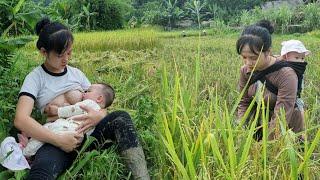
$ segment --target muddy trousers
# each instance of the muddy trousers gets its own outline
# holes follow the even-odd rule
[[[104,144],[105,140],[111,140],[116,143],[119,149],[120,153],[129,149],[136,148],[139,146],[139,142],[133,123],[129,114],[123,111],[116,111],[109,114],[96,125],[94,132],[90,135],[97,139],[97,143],[91,145],[88,149],[94,149],[97,145],[101,146],[105,149],[111,146],[113,144],[110,142]],[[71,166],[77,155],[76,151],[69,153],[67,153],[56,147],[50,144],[45,144],[37,151],[29,173],[28,179],[37,180],[55,179]]]

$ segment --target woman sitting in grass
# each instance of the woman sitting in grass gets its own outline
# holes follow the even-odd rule
[[[297,72],[283,61],[282,61],[271,55],[271,46],[272,42],[270,33],[270,30],[258,25],[252,25],[245,28],[240,37],[237,41],[236,46],[238,54],[242,57],[244,64],[241,68],[239,87],[239,91],[245,90],[238,107],[238,124],[242,118],[256,95],[263,87],[264,83],[266,87],[262,93],[262,98],[266,107],[268,104],[270,113],[268,126],[269,132],[269,139],[274,139],[277,133],[274,132],[278,129],[279,123],[280,110],[283,108],[285,111],[285,116],[288,127],[295,132],[301,132],[304,128],[304,119],[295,103],[297,98],[298,84]],[[253,107],[249,116],[246,120],[248,122],[240,122],[243,123],[249,123],[252,121],[255,114],[256,107]],[[259,140],[262,136],[262,128],[260,127],[255,137]],[[257,126],[261,126],[262,125],[261,118]],[[248,78],[253,70],[253,74],[251,79]],[[248,86],[246,87],[247,82],[248,82]]]
[[[96,138],[99,144],[103,144],[103,148],[109,148],[112,143],[103,143],[107,140],[110,139],[117,144],[120,153],[125,159],[129,169],[135,179],[149,179],[148,173],[143,151],[140,145],[133,123],[129,114],[123,111],[116,111],[109,114],[105,111],[97,111],[86,106],[82,107],[88,113],[81,116],[76,119],[82,122],[77,132],[61,134],[56,134],[44,127],[30,116],[35,103],[42,113],[46,105],[58,96],[64,94],[59,101],[62,107],[65,103],[74,104],[79,101],[74,99],[72,94],[89,88],[90,83],[85,75],[78,69],[67,65],[72,52],[73,38],[72,33],[62,24],[55,22],[51,22],[46,18],[36,24],[36,31],[39,36],[37,43],[37,47],[45,58],[44,63],[36,68],[26,76],[19,94],[19,99],[17,104],[16,113],[14,124],[18,129],[24,132],[31,137],[45,143],[36,153],[34,157],[28,179],[55,179],[62,173],[71,166],[77,155],[75,150],[81,146],[81,140],[84,132],[93,127],[96,127],[91,136]],[[66,93],[70,91],[74,93]]]

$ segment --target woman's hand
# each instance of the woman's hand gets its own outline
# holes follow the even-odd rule
[[[61,149],[66,152],[70,152],[76,149],[81,143],[83,139],[83,135],[79,133],[66,133],[64,134],[57,134],[56,142],[55,146],[59,147]]]
[[[104,110],[97,111],[84,105],[80,105],[80,106],[83,110],[87,112],[87,114],[79,115],[73,117],[72,119],[77,121],[81,121],[81,123],[77,129],[76,129],[78,133],[85,133],[90,128],[95,126],[106,116],[107,112]]]

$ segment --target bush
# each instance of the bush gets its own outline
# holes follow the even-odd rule
[[[288,24],[289,26],[292,22],[293,12],[293,10],[292,10],[286,6],[280,6],[280,7],[264,10],[259,7],[256,7],[250,11],[243,11],[239,17],[239,19],[240,25],[247,26],[245,25],[253,24],[262,19],[266,19],[269,20],[274,23],[275,29],[277,32],[281,32],[283,33],[288,32]]]
[[[4,39],[0,38],[0,78],[1,76],[0,83],[0,90],[1,88],[0,95],[0,109],[0,141],[7,135],[9,128],[13,125],[11,123],[15,113],[15,107],[17,100],[17,95],[19,91],[21,82],[17,75],[11,72],[14,62],[17,62],[13,58],[14,50],[19,47],[24,46],[28,42],[32,40],[30,37],[21,38],[9,39]]]
[[[232,30],[231,29],[230,26],[226,25],[224,21],[219,19],[217,19],[212,22],[211,27],[212,27],[215,34],[218,33],[223,33],[221,34],[228,33]]]
[[[211,0],[207,0],[207,5],[216,4],[221,10],[226,12],[222,14],[225,16],[222,16],[223,20],[225,20],[227,21],[231,19],[242,11],[251,9],[256,6],[258,6],[262,4],[263,0],[249,0],[243,1],[233,0],[223,1]]]
[[[120,0],[67,0],[58,0],[56,1],[52,1],[46,9],[46,13],[52,20],[56,20],[62,22],[67,25],[73,30],[87,31],[92,30],[110,30],[119,29],[124,27],[124,19],[128,12],[130,12],[130,5],[124,1]]]
[[[39,19],[41,11],[39,10],[39,6],[32,1],[20,1],[16,0],[8,1],[0,0],[0,14],[1,18],[0,25],[0,32],[1,36],[13,35],[28,34],[32,33],[33,32],[33,28],[36,23],[37,19]]]
[[[163,13],[162,12],[164,11],[161,5],[161,2],[155,1],[153,2],[149,2],[144,5],[142,9],[141,7],[142,18],[141,16],[141,23],[146,24],[150,24],[165,25],[165,21],[163,17]]]
[[[93,24],[94,22],[93,28],[96,29],[113,30],[122,28],[124,25],[124,12],[125,8],[121,2],[117,0],[98,0],[94,3],[92,3],[91,10],[92,12],[96,12],[97,14],[93,16]]]
[[[138,19],[139,23],[146,24],[158,25],[165,26],[165,28],[169,30],[174,27],[176,27],[176,23],[177,21],[182,19],[184,11],[183,10],[180,6],[184,2],[168,0],[164,0],[162,1],[153,1],[142,3],[141,2],[140,6],[136,6],[136,8],[132,14],[132,16],[134,16]]]
[[[299,6],[295,8],[290,8],[286,6],[281,6],[276,8],[272,8],[264,10],[259,7],[257,7],[249,11],[245,10],[241,12],[240,16],[238,17],[239,25],[243,26],[255,23],[256,22],[261,19],[267,19],[274,23],[276,32],[287,33],[294,32],[292,33],[298,32],[302,32],[314,30],[320,28],[320,21],[318,17],[320,17],[320,5],[317,3],[311,3],[311,4]],[[292,28],[296,27],[296,29],[289,29]]]
[[[33,39],[30,37],[22,37],[18,38],[4,39],[1,37],[0,38],[0,76],[3,77],[6,72],[11,69],[13,62],[11,58],[13,54],[15,49],[23,46],[27,43],[31,41]]]
[[[303,15],[303,22],[302,22],[305,28],[309,31],[314,30],[320,28],[320,18],[319,20],[320,14],[320,4],[318,3],[312,3],[307,5],[302,9]]]

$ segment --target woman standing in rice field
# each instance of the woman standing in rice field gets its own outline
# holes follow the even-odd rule
[[[239,87],[240,93],[246,86],[248,81],[248,85],[245,90],[238,107],[237,118],[238,116],[238,123],[244,115],[257,92],[266,84],[266,87],[262,95],[265,105],[269,104],[269,122],[268,126],[269,132],[269,139],[274,139],[276,134],[275,129],[279,124],[277,118],[280,114],[280,109],[284,107],[287,125],[295,132],[301,132],[304,128],[304,119],[299,110],[295,104],[297,96],[298,86],[298,80],[297,75],[300,73],[289,67],[271,54],[271,47],[272,41],[270,31],[270,29],[264,28],[269,26],[252,25],[245,28],[236,43],[237,53],[242,57],[244,64],[241,68],[240,73]],[[251,120],[255,113],[256,108],[253,107],[246,123]],[[256,134],[256,138],[260,140],[262,136],[262,128],[260,128]],[[248,78],[253,70],[253,74],[251,79]],[[262,126],[261,121],[259,121],[257,126]]]
[[[57,105],[62,105],[66,103],[73,104],[75,96],[79,95],[79,90],[88,90],[90,83],[86,76],[78,69],[67,65],[71,56],[73,41],[73,35],[65,26],[57,22],[52,22],[48,19],[43,19],[36,24],[36,31],[38,36],[37,47],[45,59],[44,63],[36,68],[27,75],[21,88],[14,121],[14,125],[29,136],[46,143],[37,152],[32,163],[28,179],[55,179],[68,168],[69,168],[77,155],[75,150],[81,146],[82,133],[95,125],[95,131],[90,135],[96,138],[99,144],[103,144],[103,148],[109,148],[113,143],[105,143],[105,140],[111,140],[117,144],[121,155],[123,156],[129,169],[132,173],[135,179],[149,179],[149,177],[143,151],[140,145],[133,123],[129,114],[123,111],[116,111],[109,114],[105,111],[96,111],[87,107],[82,108],[89,113],[87,115],[79,116],[78,120],[83,122],[76,133],[62,134],[55,134],[42,126],[30,116],[35,103],[43,114],[46,104],[56,101]],[[96,144],[93,144],[91,148],[96,148]],[[56,99],[58,96],[63,98]]]

